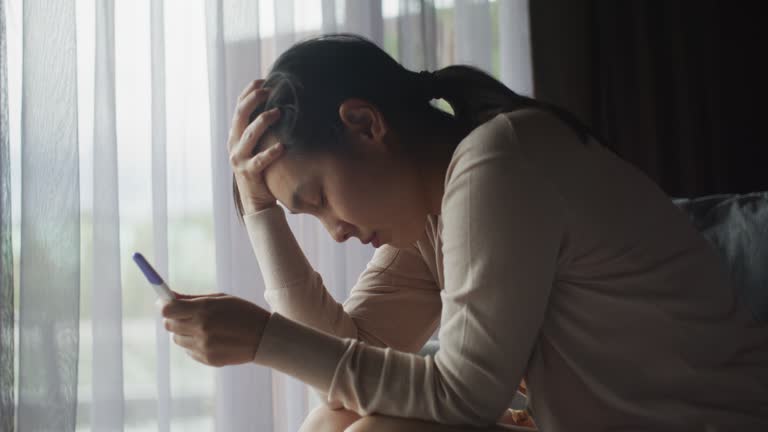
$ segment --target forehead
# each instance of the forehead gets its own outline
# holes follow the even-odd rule
[[[292,195],[297,191],[302,193],[302,197],[307,197],[311,193],[322,178],[324,163],[323,157],[297,154],[287,151],[284,155],[270,164],[264,171],[264,180],[269,190],[279,202],[291,208]],[[271,145],[275,142],[270,142],[266,145]]]

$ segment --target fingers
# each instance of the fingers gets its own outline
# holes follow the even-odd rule
[[[163,324],[164,324],[164,328],[170,332],[180,335],[189,336],[193,336],[200,333],[200,326],[195,323],[192,319],[171,319],[165,318]]]
[[[223,366],[227,363],[221,362],[221,355],[209,350],[204,349],[200,339],[187,336],[178,335],[174,335],[173,338],[174,343],[184,348],[188,355],[200,363],[211,366]]]
[[[200,363],[208,365],[208,364],[202,355],[191,349],[187,349],[186,351],[188,355]]]
[[[257,107],[265,103],[269,95],[269,89],[263,88],[258,88],[248,94],[241,100],[237,104],[233,118],[230,133],[229,145],[236,145],[250,121],[249,119],[251,115]]]
[[[179,293],[173,290],[171,290],[173,294],[178,298],[176,299],[192,299],[204,297],[218,297],[227,295],[226,293],[222,293],[202,294],[198,295],[186,294]]]
[[[238,97],[238,101],[240,101],[244,98],[255,89],[260,88],[266,80],[262,79],[258,79],[250,82],[244,89]]]
[[[173,334],[173,342],[182,347],[193,351],[198,350],[198,343],[196,338],[192,336],[183,335],[177,334]]]
[[[176,320],[187,320],[194,319],[198,321],[203,310],[210,302],[209,300],[229,295],[225,293],[218,293],[202,295],[196,295],[180,294],[173,291],[178,297],[171,301],[159,299],[155,302],[156,306],[160,309],[161,315],[165,318]]]
[[[235,163],[250,158],[254,148],[267,128],[276,122],[280,116],[280,112],[279,108],[275,108],[261,114],[252,122],[246,127],[239,141],[235,146],[230,153],[231,162]]]
[[[199,302],[194,299],[176,299],[169,302],[164,302],[161,308],[161,315],[166,318],[181,319],[187,319],[195,317],[202,307],[203,303]]]
[[[251,158],[246,168],[252,173],[257,173],[261,172],[282,154],[283,146],[281,143],[277,143],[268,149],[257,154]]]

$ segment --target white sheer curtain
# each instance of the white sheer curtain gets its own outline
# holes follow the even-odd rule
[[[299,40],[326,32],[354,32],[367,36],[412,70],[434,69],[453,63],[470,63],[485,69],[519,92],[530,96],[532,89],[526,0],[144,0],[0,0],[0,127],[0,250],[2,277],[0,281],[0,424],[4,430],[35,431],[110,430],[295,431],[318,399],[299,381],[256,365],[212,368],[197,363],[171,342],[154,309],[154,294],[129,258],[135,250],[145,254],[176,290],[196,294],[224,291],[265,306],[261,276],[245,232],[232,204],[230,170],[224,148],[236,96],[248,81],[264,76],[277,55]],[[289,215],[289,222],[304,251],[338,301],[345,299],[374,250],[355,241],[337,245],[314,218]]]

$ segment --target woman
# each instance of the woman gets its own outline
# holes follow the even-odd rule
[[[517,427],[506,411],[523,377],[528,385],[530,409],[541,431],[626,430],[768,430],[768,332],[739,304],[716,252],[651,180],[598,144],[591,133],[565,111],[518,95],[478,69],[454,65],[433,73],[408,71],[372,43],[352,35],[331,35],[298,43],[278,58],[266,79],[253,82],[240,95],[227,146],[234,173],[233,192],[265,281],[271,313],[232,295],[186,296],[165,305],[162,311],[175,342],[202,363],[218,366],[252,361],[291,374],[316,389],[327,403],[309,414],[303,431],[499,431]],[[338,242],[353,237],[378,249],[342,306],[332,299],[298,247],[277,200],[293,212],[315,215]],[[415,354],[439,325],[441,347],[434,357]],[[448,101],[452,115],[429,103],[437,97]]]

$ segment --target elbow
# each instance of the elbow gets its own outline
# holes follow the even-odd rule
[[[439,414],[447,416],[451,423],[462,423],[483,427],[496,424],[508,408],[512,405],[525,365],[523,356],[511,357],[508,351],[498,349],[490,338],[484,343],[478,342],[474,345],[462,345],[456,341],[443,339],[434,357],[427,364],[424,384],[433,387],[435,408],[444,409]],[[458,330],[450,335],[462,332]],[[478,330],[474,334],[483,334]]]
[[[489,427],[495,425],[499,420],[510,404],[506,401],[502,401],[502,399],[491,400],[487,395],[478,396],[473,394],[469,394],[460,399],[457,404],[455,412],[461,416],[455,419],[457,424],[463,424],[478,427]]]
[[[478,379],[472,379],[468,377],[456,376],[450,377],[439,373],[435,389],[439,397],[434,399],[440,403],[441,407],[433,407],[437,418],[442,418],[442,422],[480,427],[486,427],[495,425],[510,405],[517,388],[510,390],[502,384],[502,379],[495,379],[490,376]]]

